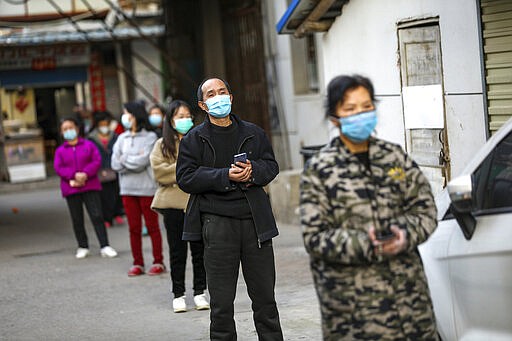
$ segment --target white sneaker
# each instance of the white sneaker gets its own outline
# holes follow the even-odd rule
[[[89,254],[89,249],[87,248],[78,248],[76,252],[75,258],[76,257],[78,259],[82,259],[88,256]]]
[[[199,295],[195,295],[194,298],[194,302],[196,306],[196,310],[206,310],[210,309],[210,306],[206,298],[205,294],[201,294]]]
[[[173,300],[173,304],[172,302],[174,312],[177,313],[182,312],[186,312],[187,309],[186,308],[185,296],[180,296],[182,297],[174,298]]]
[[[116,251],[111,247],[110,246],[106,246],[102,248],[101,247],[100,253],[102,257],[112,258],[117,256],[118,255]]]

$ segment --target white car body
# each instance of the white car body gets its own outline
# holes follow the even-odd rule
[[[436,198],[439,226],[427,241],[419,247],[430,289],[439,332],[443,340],[512,340],[512,206],[473,212],[477,222],[473,236],[467,240],[455,218],[444,218],[449,209],[450,198],[446,187]],[[512,131],[512,118],[482,147],[465,169],[461,175],[472,175],[492,151],[506,138],[510,142]],[[510,160],[512,169],[512,153]]]

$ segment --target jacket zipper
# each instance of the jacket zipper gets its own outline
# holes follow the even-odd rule
[[[258,249],[259,247],[261,250],[261,241],[258,235],[258,230],[257,232],[256,224],[253,219],[254,226],[257,238]],[[251,215],[253,211],[251,204],[247,197],[247,193],[246,195],[245,191],[242,191],[246,199],[251,211]]]
[[[78,167],[78,163],[76,153],[76,146],[74,146],[72,147],[73,151],[74,158],[75,168],[75,173],[79,171]]]
[[[216,154],[215,155],[215,150],[212,145],[208,138],[209,137],[203,136],[205,135],[200,135],[200,136],[202,140],[207,142],[209,146],[213,153],[213,162],[210,166],[211,168],[215,164]]]
[[[244,145],[246,141],[254,137],[254,135],[250,135],[250,136],[245,137],[241,144],[240,145],[238,149],[237,153],[240,153],[243,145]]]
[[[361,174],[366,174],[367,178],[368,176],[373,189],[373,195],[371,195],[371,191],[368,188],[367,183],[365,183],[365,191],[370,201],[370,205],[372,210],[372,218],[375,228],[381,228],[380,223],[380,217],[378,213],[377,192],[378,185],[376,184],[374,179],[373,174],[371,167],[372,165],[370,157],[370,145],[368,145],[368,168],[364,167],[364,166],[358,158],[358,167],[360,170]]]

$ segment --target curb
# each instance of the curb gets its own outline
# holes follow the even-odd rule
[[[50,176],[44,180],[29,182],[22,183],[18,183],[0,182],[0,194],[6,194],[20,192],[34,191],[44,189],[59,188],[60,180],[59,176]]]

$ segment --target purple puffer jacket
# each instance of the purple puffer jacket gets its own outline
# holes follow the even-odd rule
[[[77,193],[81,193],[91,191],[100,191],[102,188],[97,176],[97,172],[101,167],[101,156],[96,146],[91,141],[79,138],[76,145],[72,146],[65,142],[56,149],[54,160],[54,166],[56,173],[60,176],[61,180],[60,184],[63,198]],[[88,179],[83,187],[71,187],[68,181],[73,180],[76,172],[83,172],[87,174]]]

